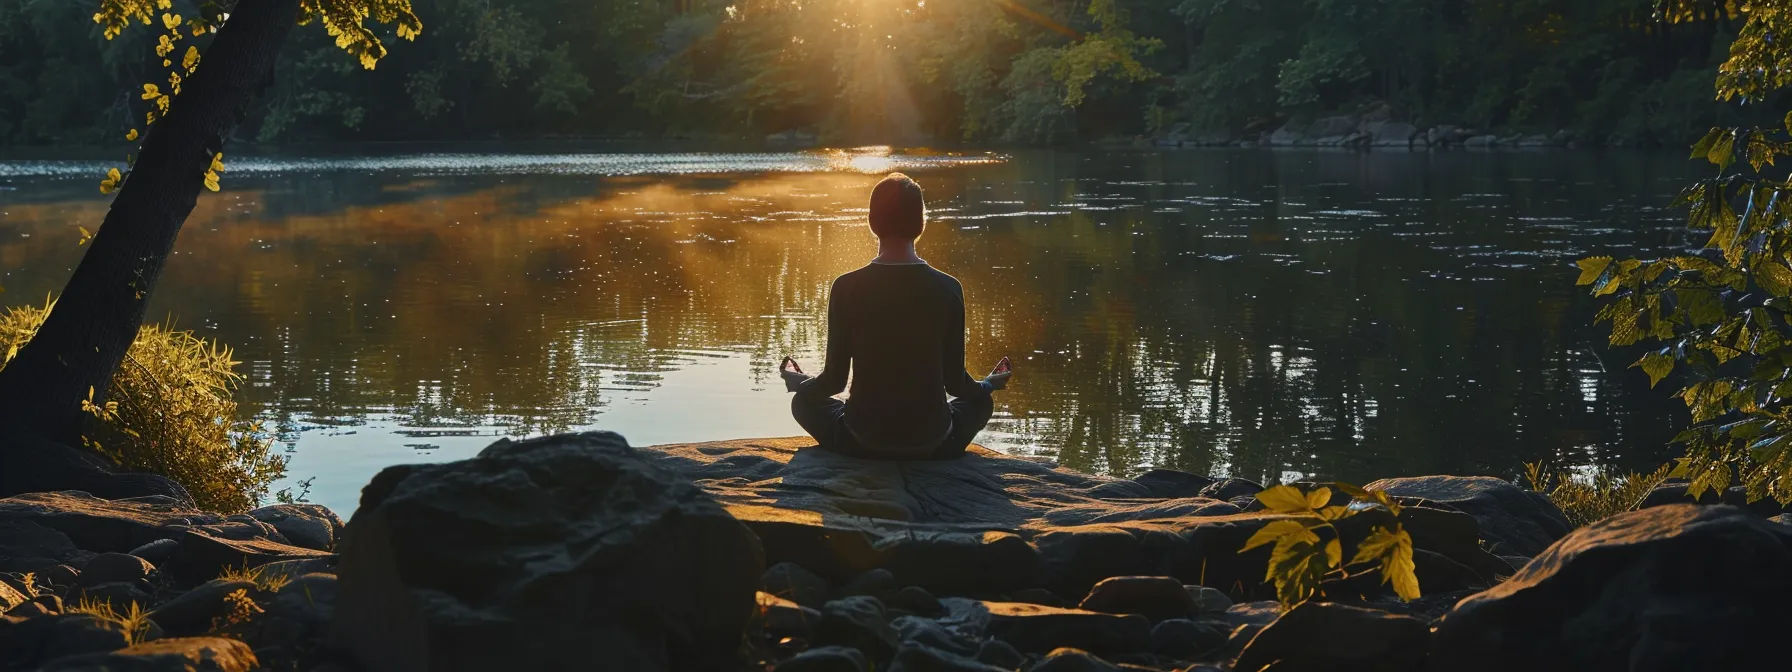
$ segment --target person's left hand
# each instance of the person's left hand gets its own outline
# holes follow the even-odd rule
[[[797,392],[802,384],[811,378],[808,374],[786,370],[781,370],[780,374],[786,385],[787,392]]]

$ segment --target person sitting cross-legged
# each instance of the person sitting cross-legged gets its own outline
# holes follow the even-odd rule
[[[899,172],[880,180],[870,195],[869,224],[879,243],[879,253],[868,265],[836,278],[829,295],[825,362],[821,374],[811,377],[786,367],[781,373],[788,389],[795,392],[791,408],[794,418],[823,448],[852,456],[887,459],[947,459],[961,455],[993,414],[992,391],[1003,389],[1012,373],[1004,372],[977,381],[964,369],[965,307],[961,283],[917,256],[914,245],[924,229],[925,209],[921,186]],[[852,375],[848,401],[834,398],[847,387],[849,367]]]

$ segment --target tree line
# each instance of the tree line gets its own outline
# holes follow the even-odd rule
[[[1288,122],[1379,108],[1416,123],[1546,132],[1567,129],[1592,142],[1678,143],[1701,128],[1745,113],[1712,102],[1710,80],[1744,18],[1737,0],[744,0],[416,0],[411,6],[429,30],[367,71],[342,55],[328,31],[300,31],[280,56],[273,82],[236,135],[250,141],[506,139],[555,136],[752,137],[794,130],[832,141],[1043,143],[1161,134],[1175,128],[1250,137]],[[125,133],[144,112],[134,88],[155,68],[153,31],[127,31],[111,41],[90,17],[96,3],[0,0],[0,144],[102,143]],[[183,0],[170,9],[194,17],[202,10]],[[382,24],[371,28],[390,42],[398,27]]]

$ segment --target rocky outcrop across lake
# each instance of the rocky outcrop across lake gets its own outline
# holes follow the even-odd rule
[[[320,507],[285,505],[222,517],[158,498],[107,500],[76,492],[34,493],[0,500],[0,669],[290,669],[302,671],[576,669],[864,672],[1138,670],[1193,672],[1260,670],[1702,669],[1777,656],[1770,635],[1792,624],[1777,608],[1792,592],[1792,527],[1735,506],[1666,503],[1571,531],[1551,502],[1496,478],[1438,476],[1392,479],[1371,484],[1370,496],[1397,503],[1424,596],[1404,603],[1359,566],[1308,601],[1285,609],[1265,577],[1270,545],[1240,553],[1251,535],[1291,516],[1264,509],[1259,484],[1158,469],[1129,479],[1075,473],[1042,459],[1000,455],[977,447],[959,461],[898,463],[857,460],[813,449],[804,439],[767,439],[633,448],[615,434],[591,433],[495,443],[470,460],[387,468],[364,489],[361,506],[346,527]],[[1349,558],[1368,521],[1393,521],[1374,509],[1336,521]],[[1315,484],[1294,484],[1318,502]]]

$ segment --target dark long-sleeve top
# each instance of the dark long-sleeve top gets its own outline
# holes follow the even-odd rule
[[[873,450],[902,451],[931,447],[941,442],[952,428],[945,396],[962,397],[990,394],[987,385],[972,378],[964,368],[965,310],[962,285],[953,277],[926,264],[871,264],[835,279],[829,296],[826,358],[822,374],[807,382],[831,396],[846,389],[849,367],[853,376],[845,413],[846,427],[860,444]]]

